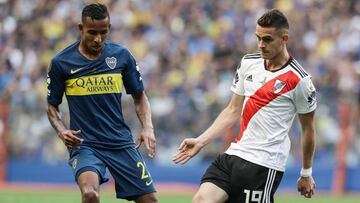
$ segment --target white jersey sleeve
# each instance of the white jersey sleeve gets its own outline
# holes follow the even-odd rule
[[[245,92],[244,87],[244,66],[244,59],[243,57],[239,64],[236,71],[234,81],[233,79],[233,83],[230,89],[231,89],[231,91],[238,95],[239,95],[243,96]]]
[[[315,110],[317,105],[316,96],[316,90],[314,85],[313,84],[310,75],[306,77],[302,78],[295,90],[295,105],[297,113],[298,113],[302,114],[311,112]]]

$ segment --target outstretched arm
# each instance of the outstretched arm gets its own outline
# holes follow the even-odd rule
[[[144,91],[140,93],[132,95],[135,105],[135,109],[138,117],[143,129],[142,130],[137,139],[137,141],[136,148],[141,147],[140,146],[143,141],[148,151],[148,155],[149,157],[153,157],[155,155],[156,143],[151,116],[151,109],[150,104],[146,95]]]
[[[54,106],[48,103],[48,107],[47,112],[48,118],[52,126],[55,130],[57,134],[59,137],[67,147],[77,147],[81,144],[83,140],[75,136],[81,132],[80,130],[74,131],[76,130],[68,130],[65,126],[62,120],[60,111],[59,110],[58,106]]]
[[[195,138],[189,138],[184,140],[181,144],[179,148],[179,152],[173,157],[173,161],[176,163],[184,164],[194,156],[207,144],[212,140],[222,135],[225,130],[231,127],[240,120],[241,113],[244,100],[244,96],[241,96],[234,94],[230,102],[226,108],[221,112],[211,126],[203,133],[199,137]]]
[[[312,198],[310,197],[314,194],[315,184],[315,183],[312,177],[312,165],[313,157],[315,149],[315,134],[314,115],[314,111],[306,114],[299,114],[299,118],[302,128],[302,140],[303,160],[303,164],[301,172],[300,177],[298,180],[298,191],[307,198]]]

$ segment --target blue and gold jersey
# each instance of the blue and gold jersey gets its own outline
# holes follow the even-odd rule
[[[88,60],[79,52],[78,47],[80,42],[78,40],[58,54],[52,59],[47,81],[48,85],[48,93],[47,100],[49,104],[56,106],[61,104],[64,92],[67,99],[70,112],[70,129],[75,130],[81,130],[79,137],[84,139],[83,144],[99,148],[108,148],[117,149],[129,146],[134,144],[133,138],[130,129],[126,124],[123,117],[121,103],[121,95],[125,88],[127,94],[141,93],[144,89],[139,69],[134,58],[128,50],[120,45],[115,44],[109,41],[105,42],[103,51],[100,57],[96,60]]]

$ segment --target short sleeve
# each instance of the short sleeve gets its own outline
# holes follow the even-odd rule
[[[309,75],[308,77],[302,78],[295,90],[295,102],[296,108],[298,113],[302,114],[311,112],[315,110],[317,105],[316,96],[316,89],[312,82],[311,78]]]
[[[125,89],[127,94],[132,94],[144,91],[144,88],[140,71],[140,68],[136,62],[136,61],[132,54],[128,51],[127,50],[128,60],[127,66],[125,69],[123,73],[123,81]]]
[[[52,60],[50,65],[49,70],[47,77],[47,103],[58,106],[57,105],[61,104],[63,96],[65,89],[65,77],[58,64],[53,60]]]
[[[231,88],[230,88],[232,92],[233,92],[238,95],[242,95],[243,96],[245,92],[244,89],[244,73],[243,75],[244,66],[243,68],[244,64],[243,63],[244,59],[242,59],[237,67],[236,74],[235,72],[235,77],[232,84]]]

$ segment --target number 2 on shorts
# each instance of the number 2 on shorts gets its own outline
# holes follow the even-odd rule
[[[137,166],[138,168],[141,167],[142,168],[142,172],[141,179],[145,179],[149,177],[146,173],[145,167],[143,163],[141,162],[137,162]]]
[[[150,175],[146,174],[145,165],[141,162],[137,162],[137,167],[140,168],[140,166],[142,170],[141,179],[146,179],[150,177],[148,176]],[[147,186],[151,185],[152,181],[151,179],[150,182],[147,182],[146,180],[146,186]]]

